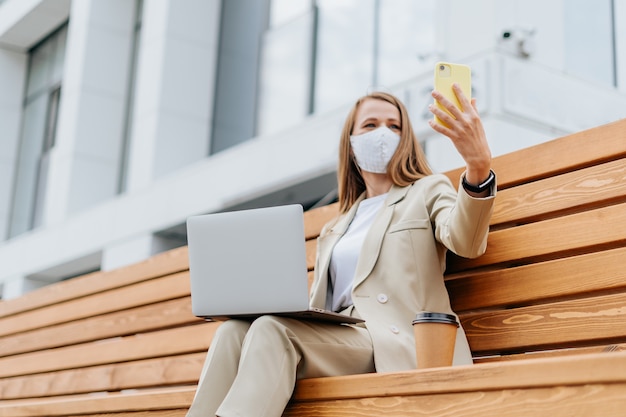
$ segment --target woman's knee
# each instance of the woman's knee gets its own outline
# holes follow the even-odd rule
[[[268,315],[257,318],[251,325],[249,331],[246,337],[250,343],[259,343],[263,344],[268,343],[279,343],[289,348],[293,342],[292,340],[294,335],[290,328],[290,326],[292,319],[275,316]]]
[[[257,331],[259,330],[264,331],[276,331],[283,332],[289,328],[289,324],[292,319],[276,316],[268,315],[264,315],[259,317],[251,323],[250,329]]]
[[[219,325],[214,337],[213,340],[222,343],[234,344],[241,346],[246,335],[250,327],[250,323],[242,320],[227,320]]]

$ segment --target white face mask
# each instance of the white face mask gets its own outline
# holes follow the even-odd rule
[[[350,141],[357,163],[362,170],[374,173],[386,173],[388,163],[398,147],[400,140],[400,136],[385,126],[360,135],[350,137]]]

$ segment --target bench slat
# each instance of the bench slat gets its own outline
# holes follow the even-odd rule
[[[517,389],[592,384],[626,383],[626,352],[577,355],[554,358],[538,358],[525,360],[439,368],[391,373],[354,375],[328,378],[312,378],[299,381],[294,392],[294,401],[337,400],[355,398],[369,398],[373,397],[436,394],[507,389]]]
[[[546,351],[527,352],[516,354],[511,354],[499,356],[493,356],[474,358],[474,363],[478,364],[483,363],[518,360],[522,360],[532,358],[553,358],[571,355],[596,354],[610,352],[626,352],[626,343],[622,343],[620,344],[613,344],[579,348],[568,348]]]
[[[305,239],[309,240],[314,239],[318,236],[323,226],[329,221],[338,215],[339,211],[339,203],[334,203],[329,205],[320,207],[313,210],[308,211],[304,213],[305,221]]]
[[[183,410],[187,411],[195,393],[195,386],[189,387],[177,387],[143,390],[133,393],[117,393],[97,395],[87,394],[59,397],[55,397],[51,399],[31,400],[8,400],[0,403],[0,417],[42,417],[88,415],[94,415],[112,413],[118,413],[143,412],[150,410]]]
[[[123,363],[39,374],[22,377],[8,378],[0,380],[0,392],[3,399],[31,398],[103,391],[114,391],[131,389],[172,385],[193,384],[197,383],[206,353],[199,353]]]
[[[448,266],[449,272],[454,272],[459,270],[500,263],[518,263],[532,258],[552,256],[567,256],[568,252],[573,254],[577,251],[610,244],[617,246],[623,245],[626,240],[626,204],[619,204],[612,206],[606,207],[502,230],[494,231],[489,234],[487,250],[485,254],[476,259],[464,259],[454,256],[454,261]]]
[[[626,149],[624,145],[624,131],[626,131],[626,119],[569,135],[494,158],[491,166],[498,175],[499,188],[505,189],[515,185],[529,182],[561,173],[598,164],[604,162],[626,157]],[[445,173],[454,184],[458,184],[460,175],[465,168],[459,168]]]
[[[461,321],[468,337],[473,354],[478,356],[486,354],[513,351],[526,351],[579,346],[602,343],[626,343],[626,293],[619,293],[603,296],[584,298],[507,310],[462,314]]]
[[[187,407],[183,409],[165,410],[153,410],[142,412],[129,412],[115,413],[113,417],[185,417],[189,408]],[[109,413],[105,414],[89,414],[88,417],[111,417],[113,416]]]
[[[0,301],[0,318],[39,308],[129,285],[157,277],[173,274],[188,269],[188,256],[187,247],[183,246],[154,256],[144,261],[114,270],[94,273],[46,286],[29,293],[27,297],[21,297]]]
[[[5,337],[0,345],[0,357],[39,350],[61,347],[101,339],[163,329],[164,328],[199,323],[203,319],[196,318],[191,312],[190,296],[181,298],[99,316],[91,317],[72,322]]]
[[[339,415],[352,416],[423,417],[479,417],[495,415],[501,417],[568,417],[575,415],[590,417],[618,416],[626,405],[626,399],[623,393],[626,388],[626,383],[617,385],[591,385],[543,388],[528,390],[503,390],[480,392],[464,392],[441,395],[430,395],[391,397],[381,397],[335,401],[322,401],[299,403],[287,410],[283,417],[335,417]]]
[[[525,400],[511,409],[524,411],[524,416],[550,411],[564,404],[546,402],[547,395],[563,387],[573,388],[561,392],[580,399],[582,408],[586,406],[584,416],[603,416],[619,415],[610,411],[625,405],[626,371],[626,352],[580,355],[556,358],[496,363],[393,373],[358,375],[328,378],[318,378],[298,381],[294,395],[295,402],[291,403],[285,415],[309,416],[303,408],[311,401],[330,401],[346,399],[362,399],[362,416],[380,416],[380,409],[373,407],[368,411],[365,405],[373,402],[375,398],[389,398],[390,402],[398,401],[398,396],[421,398],[415,411],[404,409],[404,416],[423,415],[416,412],[445,415],[485,415],[474,414],[471,407],[465,409],[465,413],[456,410],[452,413],[442,414],[441,405],[457,393],[461,396],[475,394],[469,398],[482,397],[488,392],[499,393],[495,398],[507,399],[521,395],[525,396]],[[196,387],[164,389],[143,390],[135,394],[114,394],[98,397],[80,395],[56,398],[52,400],[9,400],[0,403],[0,417],[68,416],[78,414],[90,414],[171,409],[185,409],[191,403]],[[341,401],[335,401],[333,407],[341,411]],[[497,410],[505,405],[493,403]],[[534,403],[536,408],[528,408]]]
[[[623,261],[626,257],[626,247],[597,252],[511,268],[499,269],[491,271],[476,271],[446,278],[446,284],[448,288],[453,308],[457,313],[474,309],[524,305],[544,299],[551,299],[601,291],[622,289],[626,287],[626,270],[623,266]]]
[[[498,195],[491,222],[492,225],[510,222],[519,223],[549,217],[552,213],[575,208],[579,210],[584,206],[597,205],[613,199],[626,199],[626,159],[619,159],[608,163],[522,185],[501,191]]]
[[[79,319],[117,311],[170,299],[186,296],[190,294],[189,272],[183,272],[148,281],[144,281],[139,283],[84,297],[32,311],[28,311],[17,316],[0,319],[0,336],[31,330]]]
[[[203,352],[207,350],[214,332],[220,323],[202,323],[202,324],[160,331],[84,344],[8,357],[0,359],[0,377],[27,375],[37,373],[85,367],[103,364],[145,359],[196,352]]]

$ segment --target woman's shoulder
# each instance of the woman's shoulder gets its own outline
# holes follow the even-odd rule
[[[454,189],[453,185],[450,179],[446,175],[439,173],[434,173],[425,176],[415,181],[411,186],[417,186],[417,188],[435,188],[442,187],[447,188],[451,187]]]

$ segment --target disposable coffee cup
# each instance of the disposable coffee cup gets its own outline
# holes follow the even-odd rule
[[[421,369],[447,366],[451,366],[453,361],[456,337],[457,332],[459,325],[456,316],[444,313],[428,312],[419,312],[412,322],[415,337],[417,368]]]

